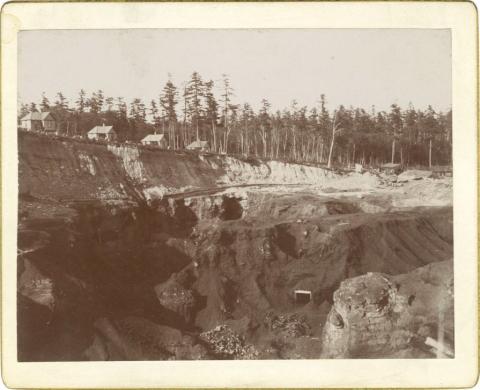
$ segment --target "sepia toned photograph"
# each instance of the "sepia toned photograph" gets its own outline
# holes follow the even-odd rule
[[[18,35],[18,181],[17,356],[19,362],[280,359],[448,359],[455,358],[453,256],[452,94],[451,30],[445,29],[120,29],[112,30],[53,30],[21,31]]]

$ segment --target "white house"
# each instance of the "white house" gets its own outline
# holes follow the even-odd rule
[[[209,150],[209,146],[208,141],[203,141],[197,140],[188,145],[186,148],[190,150],[204,151],[208,151]]]
[[[56,121],[53,115],[49,112],[32,112],[22,117],[20,127],[30,131],[37,131],[54,132],[57,130],[57,126]]]
[[[117,139],[117,135],[115,131],[113,130],[113,126],[105,126],[104,124],[101,126],[96,126],[87,133],[87,135],[88,139],[95,140],[99,140],[114,141]]]
[[[168,146],[166,138],[163,134],[150,134],[141,140],[142,145],[151,145],[158,146],[165,149]]]

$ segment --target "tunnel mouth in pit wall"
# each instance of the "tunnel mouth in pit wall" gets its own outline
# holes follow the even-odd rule
[[[294,290],[294,295],[295,303],[300,305],[309,303],[312,299],[312,291],[308,290]]]

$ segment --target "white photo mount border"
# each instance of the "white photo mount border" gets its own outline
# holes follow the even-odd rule
[[[1,17],[1,84],[3,229],[2,234],[2,361],[3,377],[7,385],[14,388],[91,387],[115,388],[168,387],[444,387],[473,387],[478,375],[477,252],[477,100],[478,76],[476,10],[474,4],[467,2],[270,2],[228,3],[217,2],[183,3],[92,3],[66,2],[62,3],[8,3],[3,7]],[[453,129],[455,334],[455,359],[374,359],[261,361],[189,361],[18,363],[16,331],[16,243],[18,176],[16,131],[8,131],[16,128],[17,96],[17,33],[22,30],[53,29],[127,29],[187,28],[215,29],[262,28],[387,28],[452,29],[452,92]]]

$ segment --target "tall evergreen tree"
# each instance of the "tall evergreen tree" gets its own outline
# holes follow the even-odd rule
[[[401,111],[400,107],[396,104],[392,104],[390,113],[388,114],[389,132],[391,136],[392,140],[392,147],[391,162],[394,163],[395,161],[395,155],[396,151],[395,147],[397,142],[401,135],[403,130],[403,123]]]
[[[50,103],[48,98],[46,97],[45,92],[43,92],[41,101],[40,108],[42,112],[46,112],[50,110]]]
[[[218,104],[216,100],[213,91],[214,83],[211,79],[210,81],[204,83],[205,89],[204,93],[205,103],[205,121],[210,125],[212,134],[212,147],[213,151],[217,151],[216,128],[218,117]]]
[[[178,102],[177,98],[178,94],[175,86],[170,79],[168,80],[163,89],[162,94],[160,98],[160,104],[164,113],[168,128],[168,132],[169,136],[168,138],[169,146],[175,149],[179,147],[179,142],[177,142],[177,136],[176,132],[177,120],[176,106]]]
[[[196,133],[196,140],[200,140],[199,133],[199,128],[203,110],[202,101],[204,98],[204,84],[200,75],[198,72],[193,72],[189,81],[186,86],[186,96],[188,108],[191,117],[192,125],[194,126]]]
[[[82,88],[79,93],[79,96],[76,102],[76,108],[78,112],[83,113],[87,105],[86,93]]]

